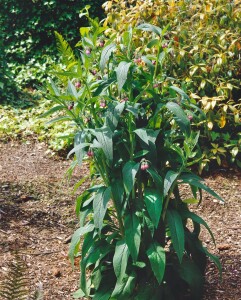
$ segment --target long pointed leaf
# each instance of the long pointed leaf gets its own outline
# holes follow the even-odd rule
[[[78,228],[74,233],[72,237],[69,250],[69,254],[68,255],[70,259],[72,266],[74,266],[74,256],[76,253],[77,252],[80,241],[80,237],[85,234],[94,230],[94,225],[92,224],[88,224],[83,227]]]
[[[179,126],[182,132],[188,136],[190,136],[191,133],[190,122],[186,115],[182,109],[178,104],[173,102],[168,102],[170,103],[167,103],[166,107],[173,113],[175,117],[174,118],[177,123]]]
[[[122,89],[127,79],[128,72],[131,65],[131,62],[127,63],[129,62],[122,61],[118,66],[116,69],[117,81],[118,89],[119,93]]]
[[[180,262],[181,263],[184,252],[184,230],[181,216],[180,215],[176,210],[170,209],[168,210],[167,211],[167,220],[171,235],[171,238],[174,249],[176,251],[178,258]]]
[[[125,226],[125,234],[126,242],[128,246],[128,248],[134,261],[136,261],[138,256],[140,244],[141,236],[141,225],[140,225],[138,217],[134,214],[128,214],[125,218],[124,224]]]
[[[150,261],[152,270],[159,284],[160,284],[163,278],[165,272],[166,258],[165,252],[163,248],[155,242],[151,244],[147,251],[147,255]]]
[[[113,265],[116,276],[118,281],[120,282],[124,278],[128,261],[129,255],[130,253],[127,245],[124,239],[120,241],[118,241],[116,245],[115,252],[113,259]]]
[[[135,178],[139,168],[140,163],[136,163],[133,161],[128,161],[124,166],[122,171],[123,175],[123,180],[124,186],[127,196],[127,198],[130,194],[133,188],[135,182]]]
[[[95,227],[99,229],[99,233],[100,232],[103,226],[103,220],[107,209],[107,205],[110,199],[111,195],[111,188],[109,187],[107,188],[100,188],[98,192],[96,194],[93,201],[94,219],[94,223]]]
[[[162,210],[163,199],[163,195],[155,189],[147,188],[146,187],[144,194],[144,200],[146,204],[147,210],[152,221],[155,227],[157,228],[158,226]]]
[[[100,64],[100,68],[102,72],[104,71],[106,64],[108,61],[112,53],[116,48],[116,45],[112,43],[112,44],[107,45],[103,50],[101,54]]]

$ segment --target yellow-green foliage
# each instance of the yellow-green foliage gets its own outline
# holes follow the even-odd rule
[[[178,79],[182,88],[186,89],[190,96],[197,101],[207,117],[206,123],[197,124],[204,138],[204,154],[202,168],[211,160],[216,160],[220,165],[225,157],[234,163],[239,151],[240,141],[237,127],[240,123],[241,77],[241,32],[240,28],[241,12],[241,1],[211,0],[207,1],[197,0],[192,1],[156,0],[136,1],[130,0],[128,1],[107,1],[103,6],[107,14],[105,24],[111,28],[106,31],[109,36],[118,35],[126,29],[130,24],[134,26],[144,22],[148,22],[161,27],[169,26],[169,30],[165,37],[163,47],[168,46],[172,49],[165,67],[167,76],[172,76]],[[145,37],[138,30],[134,36],[136,43]],[[213,132],[218,133],[214,137]],[[229,137],[225,136],[229,132]]]

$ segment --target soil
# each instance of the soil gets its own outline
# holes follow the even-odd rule
[[[43,285],[44,300],[63,300],[72,299],[72,293],[78,289],[79,273],[78,264],[73,270],[68,259],[69,238],[78,225],[78,221],[75,215],[75,196],[72,192],[73,183],[75,183],[88,173],[87,166],[76,170],[70,182],[63,178],[70,164],[68,160],[49,157],[46,145],[32,142],[21,144],[16,142],[0,143],[0,282],[6,278],[8,262],[12,260],[16,250],[24,259],[28,267],[30,287],[33,292],[39,285]],[[214,189],[226,202],[222,204],[205,193],[201,206],[192,208],[210,225],[216,239],[216,249],[214,246],[208,233],[203,229],[202,238],[208,249],[220,257],[223,268],[223,281],[220,283],[218,272],[213,263],[209,262],[207,268],[204,300],[241,300],[241,195],[241,174],[233,170],[219,170],[205,179],[207,185]],[[87,181],[81,187],[79,193],[89,185]]]

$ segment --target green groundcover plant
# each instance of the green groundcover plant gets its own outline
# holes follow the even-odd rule
[[[93,300],[116,299],[153,299],[201,299],[207,257],[214,261],[221,273],[221,267],[218,259],[205,248],[199,238],[201,226],[206,228],[214,241],[213,234],[205,221],[189,209],[190,204],[200,203],[203,190],[222,201],[216,193],[204,184],[204,181],[190,170],[196,159],[196,150],[199,134],[191,129],[195,118],[204,118],[202,112],[177,85],[178,79],[168,77],[164,69],[165,60],[170,54],[169,48],[161,46],[164,36],[168,31],[168,27],[162,28],[145,23],[124,32],[119,39],[105,39],[103,33],[105,29],[98,20],[89,19],[91,26],[79,29],[82,37],[78,45],[80,57],[76,58],[68,44],[60,34],[56,33],[59,49],[62,53],[62,63],[65,63],[65,69],[58,73],[59,83],[49,82],[47,97],[58,103],[47,114],[59,112],[56,121],[72,121],[75,125],[74,147],[68,155],[74,154],[73,166],[82,164],[84,158],[88,158],[91,182],[91,186],[76,198],[76,210],[80,226],[73,235],[69,251],[70,259],[73,265],[76,256],[81,256],[80,269],[80,289],[73,294],[75,298],[85,297]],[[148,39],[140,36],[142,46],[136,49],[132,36],[134,31],[149,32]],[[190,186],[190,196],[184,196],[180,190],[183,185]],[[84,182],[85,178],[76,183],[75,190]]]

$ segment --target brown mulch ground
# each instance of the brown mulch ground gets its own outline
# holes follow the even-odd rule
[[[44,144],[33,143],[27,144],[19,144],[15,142],[9,142],[8,144],[0,143],[0,283],[7,274],[7,264],[13,257],[12,253],[16,250],[25,258],[28,267],[32,291],[42,282],[45,300],[63,300],[72,299],[71,295],[78,287],[79,274],[78,265],[73,272],[67,256],[68,248],[66,241],[73,232],[77,225],[77,220],[75,216],[75,196],[71,194],[71,189],[63,178],[70,162],[64,160],[49,158]],[[210,196],[205,195],[203,202],[196,210],[209,224],[216,238],[217,248],[214,248],[209,235],[204,230],[202,233],[203,239],[208,248],[220,257],[223,267],[223,282],[219,283],[218,273],[212,262],[208,265],[206,277],[205,300],[241,300],[241,195],[241,175],[233,171],[219,171],[206,179],[206,183],[225,199],[225,204],[221,204]],[[87,168],[77,170],[72,180],[75,182],[87,173]],[[86,189],[87,182],[81,188]]]

